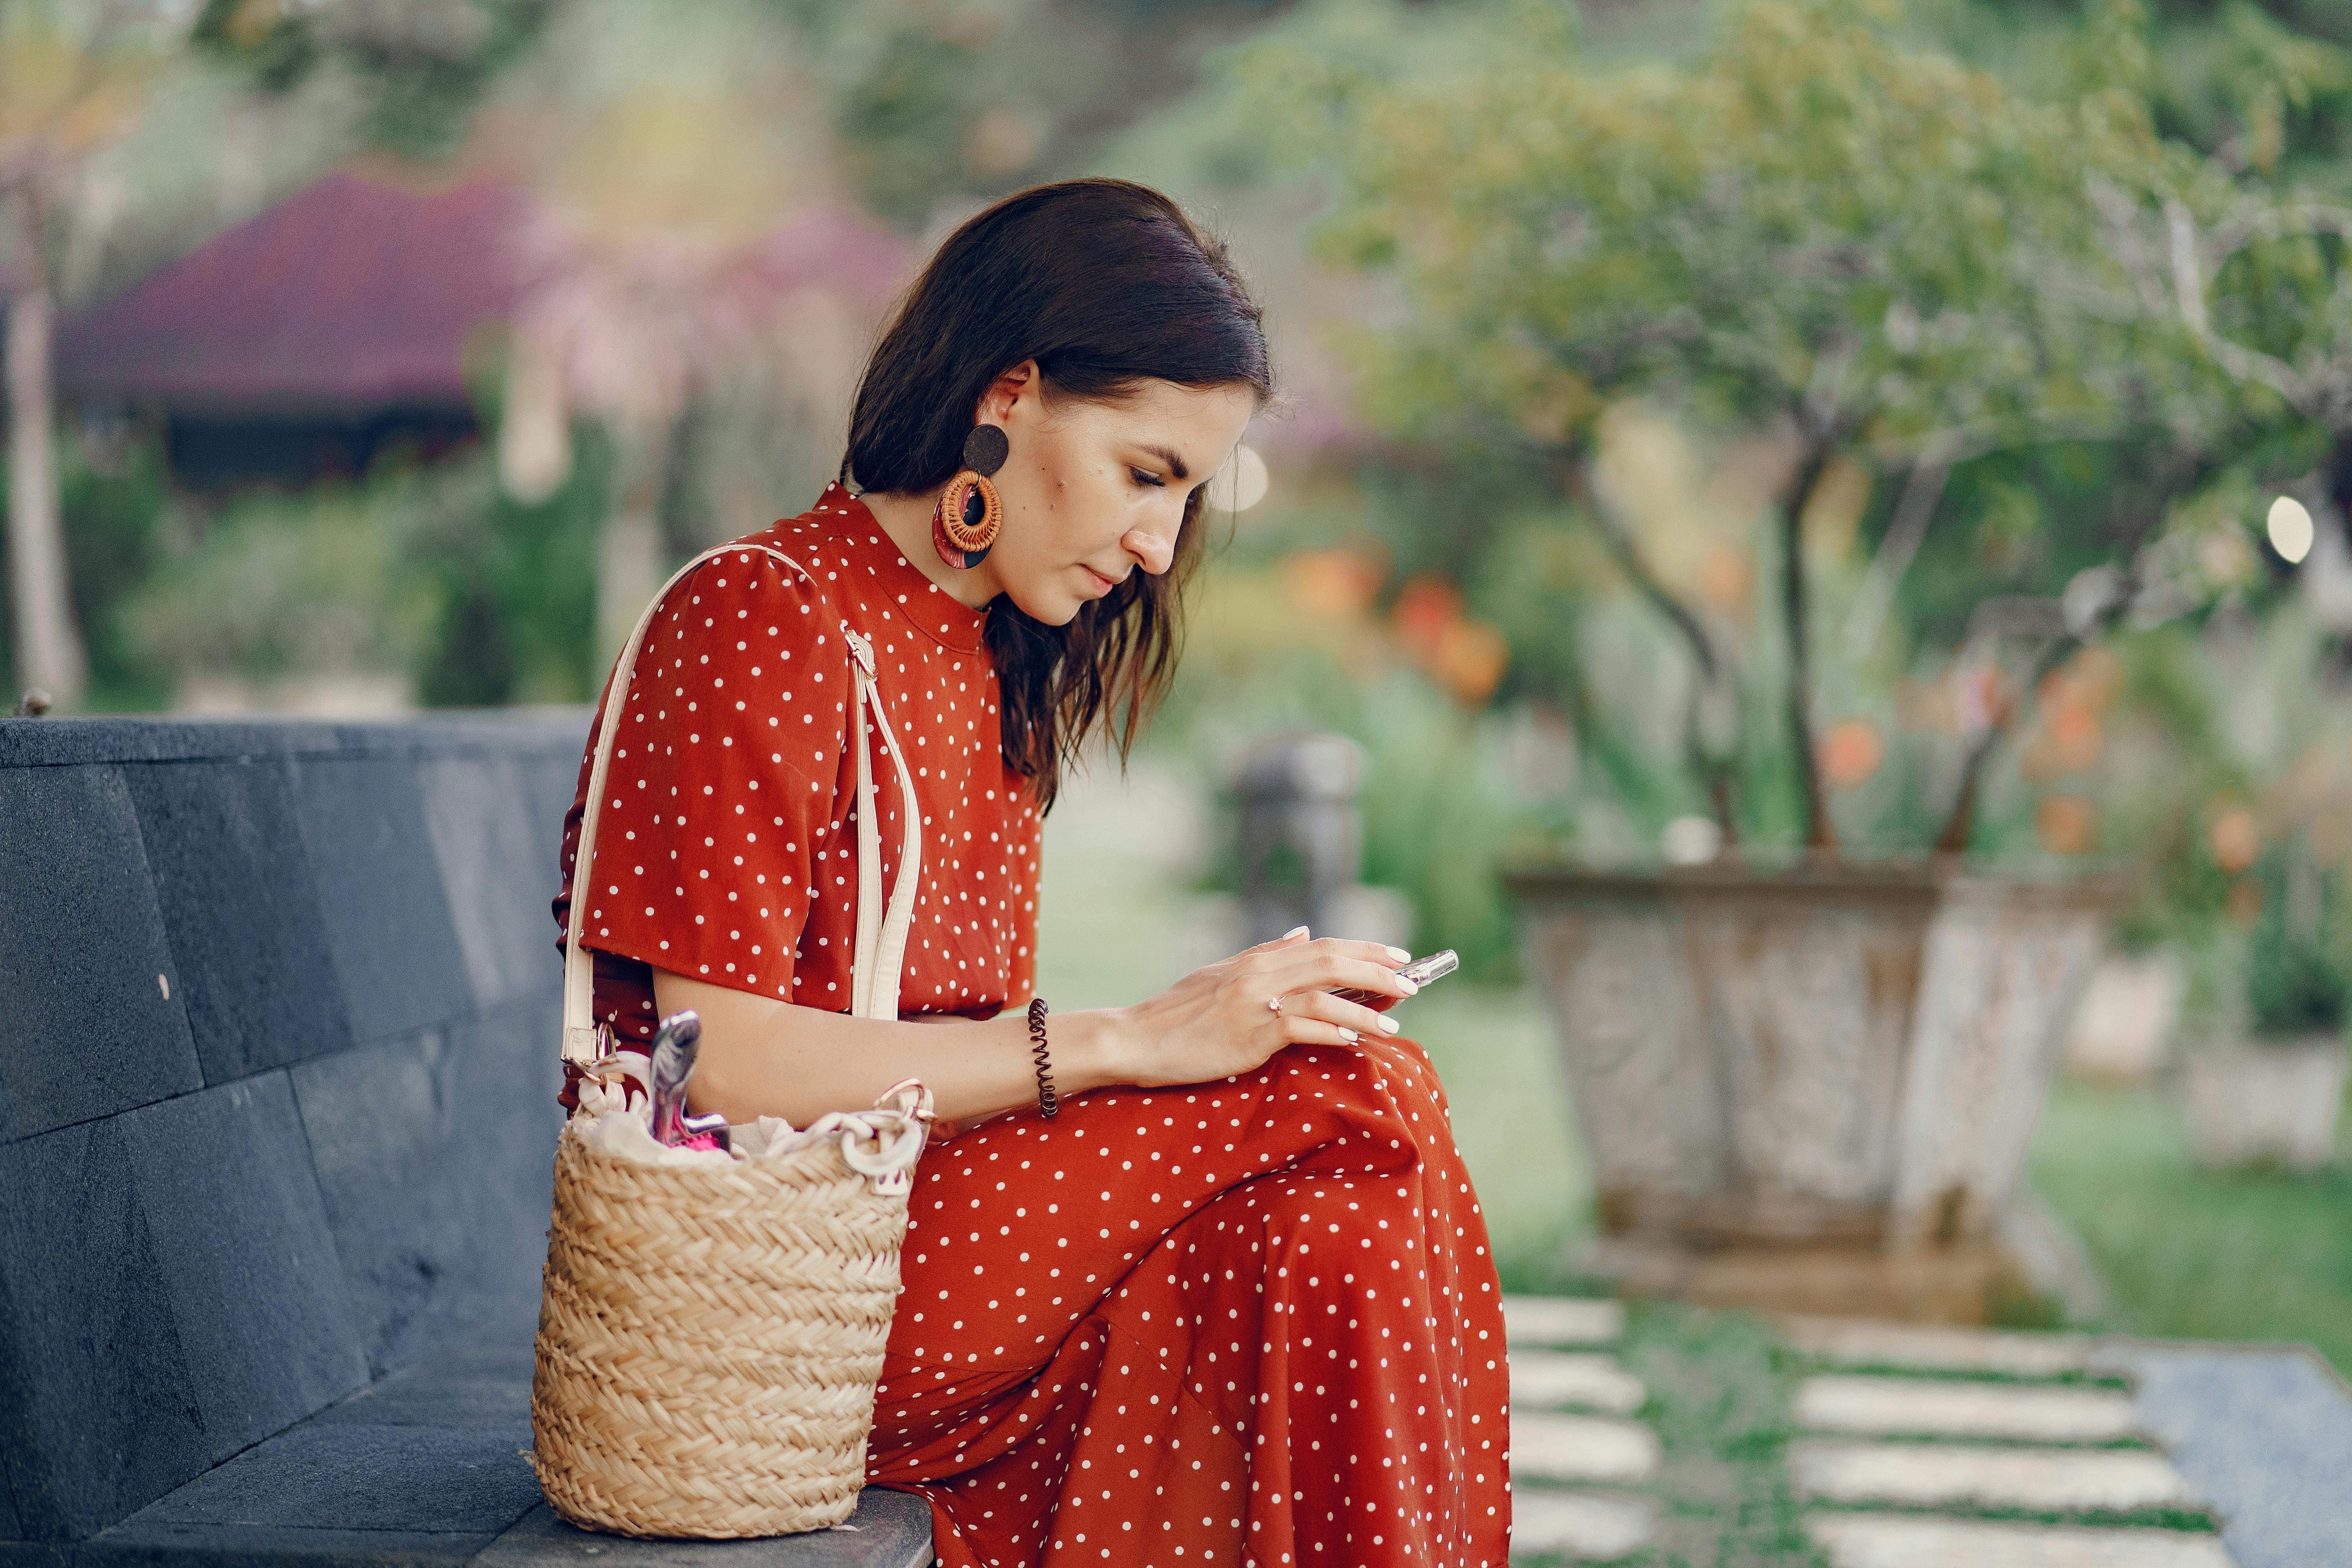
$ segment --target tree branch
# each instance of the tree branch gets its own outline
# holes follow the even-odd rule
[[[1605,547],[1642,595],[1686,641],[1696,664],[1696,684],[1685,713],[1685,743],[1688,762],[1706,791],[1727,847],[1738,841],[1729,761],[1706,745],[1701,710],[1711,693],[1732,679],[1728,666],[1699,616],[1667,589],[1643,557],[1605,489],[1580,464],[1571,470],[1591,507]]]
[[[1847,624],[1846,654],[1850,659],[1859,659],[1874,646],[1900,582],[1921,546],[1939,504],[1952,467],[1969,454],[1958,432],[1946,432],[1931,437],[1909,468],[1885,537],[1872,561]]]
[[[1790,668],[1787,693],[1787,715],[1806,813],[1805,846],[1810,849],[1831,850],[1838,846],[1819,768],[1811,710],[1811,670],[1802,527],[1804,514],[1836,450],[1831,440],[1810,440],[1782,505],[1780,519],[1782,612],[1789,643]]]

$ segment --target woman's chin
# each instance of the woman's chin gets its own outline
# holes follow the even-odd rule
[[[1057,587],[1048,586],[1038,592],[1022,593],[1008,588],[1004,594],[1023,613],[1041,625],[1061,626],[1071,623],[1088,601],[1083,596]]]

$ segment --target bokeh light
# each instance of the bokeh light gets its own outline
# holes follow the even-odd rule
[[[2310,513],[2303,504],[2293,497],[2280,495],[2272,504],[2267,516],[2267,535],[2273,549],[2290,564],[2300,563],[2309,552],[2315,539],[2315,528]]]

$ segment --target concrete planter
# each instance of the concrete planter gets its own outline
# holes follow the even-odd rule
[[[2295,1170],[2315,1170],[2329,1159],[2346,1084],[2347,1049],[2342,1037],[2324,1035],[2273,1043],[2208,1047],[2187,1054],[2179,1083],[2192,1148],[2200,1163],[2222,1168],[2270,1158]]]
[[[1853,1304],[1914,1316],[1976,1317],[2001,1262],[1999,1243],[2021,1205],[2021,1170],[2078,992],[2098,957],[2113,889],[2104,883],[2031,884],[1970,876],[1944,866],[1814,863],[1780,868],[1724,863],[1638,873],[1566,867],[1518,868],[1505,879],[1525,907],[1527,970],[1548,996],[1599,1195],[1601,1226],[1623,1270],[1663,1279],[1656,1259],[1761,1248],[1813,1255],[1827,1284],[1791,1303],[1755,1282],[1755,1258],[1715,1260],[1728,1294],[1761,1304],[1818,1308],[1853,1289],[1857,1259],[1948,1253],[1958,1273],[1944,1280],[1886,1288],[1913,1300]]]

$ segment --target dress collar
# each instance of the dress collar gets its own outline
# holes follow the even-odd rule
[[[975,653],[982,648],[989,612],[966,606],[941,590],[904,556],[862,500],[836,482],[830,484],[804,519],[841,548],[861,598],[890,614],[900,616],[950,650]]]

